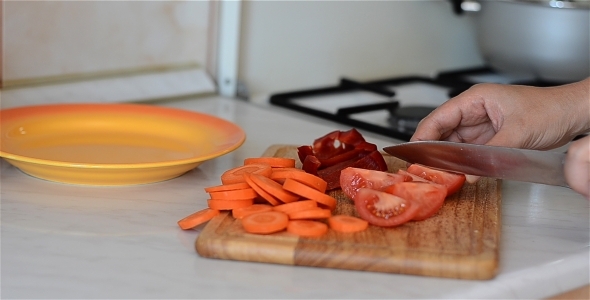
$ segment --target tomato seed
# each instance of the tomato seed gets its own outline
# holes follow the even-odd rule
[[[368,204],[367,206],[368,210],[372,212],[372,214],[376,216],[384,219],[388,219],[402,214],[406,209],[406,205],[403,203],[394,208],[386,211],[381,210],[374,208],[376,207],[372,204]]]

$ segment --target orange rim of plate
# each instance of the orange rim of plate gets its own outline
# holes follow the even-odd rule
[[[157,168],[200,163],[229,153],[237,149],[245,142],[246,136],[244,131],[234,123],[208,114],[173,108],[139,104],[114,104],[91,103],[87,104],[60,104],[25,106],[0,110],[0,157],[16,161],[58,167],[68,167],[82,169],[132,169]],[[136,117],[140,118],[148,116],[176,121],[180,124],[193,125],[201,125],[201,131],[204,127],[209,130],[215,129],[225,136],[222,145],[208,153],[194,156],[189,158],[137,163],[98,163],[62,161],[26,156],[13,151],[7,150],[8,138],[17,131],[23,131],[15,127],[20,122],[33,122],[37,119],[43,119],[48,120],[74,114],[87,114],[90,118],[100,116],[104,114],[113,114],[119,117]]]

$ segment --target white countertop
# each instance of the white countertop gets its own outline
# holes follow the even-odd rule
[[[202,258],[195,252],[194,243],[201,229],[185,231],[179,229],[176,222],[183,217],[206,206],[204,187],[219,184],[219,177],[224,170],[241,164],[244,158],[258,156],[271,144],[308,144],[321,135],[337,129],[343,130],[349,127],[288,111],[281,108],[252,104],[236,100],[213,97],[161,104],[217,115],[241,126],[248,136],[245,144],[231,153],[208,162],[178,178],[159,183],[122,187],[98,187],[69,185],[40,180],[24,174],[3,160],[1,164],[1,298],[209,298],[437,298],[544,298],[586,285],[590,282],[590,234],[589,201],[566,188],[507,181],[503,182],[502,225],[499,274],[495,279],[486,281],[457,280],[381,273],[292,266]],[[363,132],[366,139],[382,148],[397,141]]]

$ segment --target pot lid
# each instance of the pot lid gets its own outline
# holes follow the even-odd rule
[[[574,9],[590,9],[590,1],[586,0],[503,0],[509,2],[513,2],[528,3],[541,5],[555,8]]]

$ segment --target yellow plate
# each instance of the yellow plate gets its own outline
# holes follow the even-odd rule
[[[235,124],[210,115],[177,109],[135,104],[65,104],[32,106],[0,110],[0,156],[24,172],[32,176],[53,181],[75,184],[100,185],[120,185],[141,184],[161,181],[177,177],[194,168],[203,162],[231,152],[241,146],[245,140],[245,132]]]

